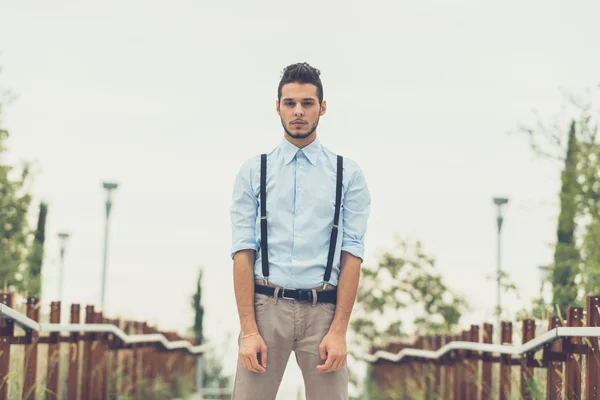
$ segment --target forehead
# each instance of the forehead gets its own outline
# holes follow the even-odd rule
[[[312,98],[317,99],[317,88],[315,85],[307,83],[287,83],[282,88],[282,92],[281,96],[282,100],[287,98],[296,100],[301,99]]]

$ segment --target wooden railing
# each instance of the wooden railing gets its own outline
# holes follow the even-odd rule
[[[494,398],[505,400],[513,398],[513,367],[518,368],[517,382],[521,399],[600,399],[600,352],[598,339],[600,335],[600,296],[588,296],[586,308],[570,307],[567,311],[566,322],[557,317],[549,317],[547,331],[536,337],[535,320],[526,319],[521,322],[521,345],[512,345],[513,327],[511,322],[501,322],[501,344],[493,344],[493,325],[485,323],[482,327],[473,325],[459,335],[420,336],[413,344],[395,344],[393,349],[375,349],[363,358],[374,365],[374,384],[381,393],[391,393],[398,399],[412,399],[416,395],[426,399],[484,400]],[[494,380],[492,372],[493,365],[499,370]]]
[[[71,305],[69,324],[61,324],[61,306],[59,302],[52,302],[48,323],[40,323],[39,299],[31,297],[27,299],[25,316],[13,308],[13,295],[0,293],[0,400],[19,398],[30,400],[37,398],[55,399],[64,398],[76,400],[119,398],[151,398],[142,391],[158,390],[166,393],[184,385],[193,390],[196,357],[204,352],[208,346],[194,346],[173,332],[161,332],[142,322],[107,319],[91,305],[85,307],[85,322],[81,324],[81,310],[78,304]],[[67,354],[61,355],[61,343],[68,344]],[[59,377],[61,362],[66,363],[64,376]],[[38,370],[45,370],[45,377],[38,377]],[[24,333],[16,336],[15,327]],[[14,358],[18,352],[20,357],[16,363]],[[23,347],[23,351],[12,347]],[[47,352],[43,352],[43,346],[47,347]]]

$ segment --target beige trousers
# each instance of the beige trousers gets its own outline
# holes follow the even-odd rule
[[[348,371],[347,366],[333,372],[321,373],[315,368],[323,363],[320,358],[319,347],[333,320],[336,306],[331,303],[309,303],[271,297],[261,294],[255,294],[255,312],[258,329],[266,344],[268,361],[266,373],[257,373],[249,371],[238,362],[234,384],[232,400],[275,400],[287,364],[292,350],[303,375],[307,400],[348,400]]]

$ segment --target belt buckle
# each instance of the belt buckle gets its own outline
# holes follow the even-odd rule
[[[295,298],[291,297],[286,297],[285,294],[286,289],[284,288],[283,287],[281,292],[282,294],[282,298],[285,299],[292,300],[296,300]]]

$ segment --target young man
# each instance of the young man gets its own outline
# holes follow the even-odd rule
[[[364,241],[370,209],[370,195],[362,172],[357,163],[332,153],[317,140],[317,126],[326,109],[319,70],[305,63],[298,63],[285,68],[279,85],[276,106],[284,131],[282,142],[270,153],[253,157],[242,166],[236,178],[231,209],[232,231],[232,257],[234,261],[234,286],[241,327],[238,364],[232,400],[274,400],[292,350],[303,375],[307,400],[346,400],[348,396],[348,382],[346,333],[357,290],[364,251]]]

